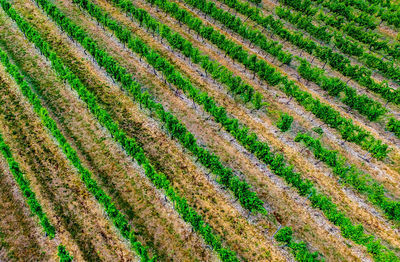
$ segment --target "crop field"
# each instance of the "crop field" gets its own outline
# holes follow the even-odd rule
[[[378,0],[0,0],[0,261],[320,261],[400,261],[400,1]]]

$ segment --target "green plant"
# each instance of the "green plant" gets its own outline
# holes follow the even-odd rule
[[[283,132],[285,132],[289,130],[293,121],[293,117],[289,115],[286,113],[285,113],[281,115],[280,119],[277,123],[277,127]]]

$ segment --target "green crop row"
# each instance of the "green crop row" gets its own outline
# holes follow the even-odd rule
[[[220,123],[239,141],[244,144],[247,149],[268,165],[274,173],[284,178],[290,184],[297,188],[300,194],[304,196],[311,194],[309,199],[314,207],[318,207],[324,212],[328,219],[341,228],[343,235],[359,244],[365,245],[370,253],[378,260],[383,259],[396,259],[398,258],[371,235],[365,234],[362,225],[353,225],[350,219],[340,212],[330,198],[318,192],[310,180],[302,179],[300,174],[293,171],[293,167],[287,166],[284,161],[283,157],[280,155],[273,154],[265,143],[260,142],[254,133],[249,134],[248,128],[244,127],[240,128],[237,120],[229,118],[221,107],[217,107],[214,101],[203,92],[200,92],[192,86],[185,84],[186,89],[184,89],[185,93],[191,94],[193,100],[202,105],[204,109],[215,117],[216,121]],[[37,0],[48,3],[45,9],[51,17],[63,17],[60,21],[59,25],[68,30],[70,36],[79,41],[85,46],[88,40],[85,42],[78,36],[83,34],[81,28],[71,26],[71,23],[67,23],[68,19],[61,15],[56,7],[45,0]],[[112,74],[114,78],[123,83],[123,76],[126,71],[116,63],[114,63]],[[99,63],[103,60],[98,59],[97,46],[92,42],[88,51],[95,57]],[[105,63],[99,65],[107,67],[109,64]],[[179,82],[172,82],[179,88]],[[101,55],[104,56],[104,51],[101,51]],[[55,16],[56,12],[59,15]]]

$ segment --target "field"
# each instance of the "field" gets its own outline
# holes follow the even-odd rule
[[[0,1],[0,261],[370,261],[400,261],[400,1],[377,0],[11,0]]]

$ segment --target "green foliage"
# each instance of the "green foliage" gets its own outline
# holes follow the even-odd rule
[[[43,41],[37,31],[18,15],[5,0],[0,0],[3,8],[10,17],[14,19],[27,38],[31,41],[41,50],[42,54],[49,58],[53,67],[62,79],[66,80],[78,93],[79,97],[87,104],[89,109],[103,126],[109,131],[111,135],[137,163],[144,168],[146,175],[158,189],[163,189],[168,198],[173,202],[177,211],[185,221],[189,223],[220,256],[223,261],[238,261],[235,252],[223,247],[220,237],[214,234],[211,228],[194,209],[189,206],[186,200],[177,193],[165,175],[156,171],[145,155],[143,149],[136,140],[126,135],[106,111],[98,105],[96,98],[62,62],[47,42]],[[46,0],[39,0],[38,4],[64,28],[68,28],[68,32],[81,41],[90,53],[100,62],[101,66],[107,66],[106,70],[110,73],[136,96],[143,105],[150,105],[166,118],[172,115],[164,110],[160,105],[151,100],[147,93],[142,93],[140,85],[133,81],[133,76],[127,74],[125,69],[116,64],[104,51],[98,49],[97,44],[73,23],[51,3]],[[149,260],[147,250],[136,238],[132,229],[125,217],[115,206],[108,195],[103,191],[91,177],[91,173],[82,165],[75,150],[68,144],[52,119],[48,117],[48,113],[43,113],[46,117],[45,122],[53,135],[59,142],[64,152],[81,174],[82,179],[89,190],[104,207],[108,215],[124,237],[130,241],[132,247],[144,262]],[[187,141],[193,141],[193,138],[186,137]]]
[[[277,241],[282,242],[289,246],[297,262],[298,261],[309,262],[316,261],[320,261],[318,258],[319,254],[317,252],[311,253],[308,249],[306,245],[303,241],[299,242],[295,242],[292,235],[293,233],[291,228],[289,227],[283,227],[276,233],[274,237]]]
[[[386,128],[387,130],[393,132],[399,139],[400,137],[400,121],[395,119],[395,118],[392,117],[387,124]]]
[[[69,254],[65,247],[66,246],[60,245],[58,247],[58,255],[60,260],[58,261],[63,262],[71,262],[73,261],[73,257]]]
[[[340,113],[330,107],[329,105],[323,104],[317,99],[313,98],[310,93],[302,90],[296,85],[278,72],[264,61],[259,59],[255,56],[251,56],[238,45],[227,39],[211,27],[204,26],[201,20],[191,15],[191,13],[181,8],[175,3],[165,0],[155,0],[150,2],[156,5],[166,12],[170,14],[193,30],[206,39],[210,40],[232,58],[237,60],[255,73],[262,79],[266,80],[271,85],[281,85],[281,89],[289,96],[294,97],[297,101],[302,106],[331,127],[337,129],[345,140],[356,143],[369,152],[377,159],[382,159],[386,157],[388,146],[380,141],[375,139],[370,133],[353,124],[352,121],[341,116]],[[192,0],[183,0],[188,4],[198,8],[228,26],[228,19],[232,21],[230,28],[235,31],[241,20],[223,11],[212,3],[205,0],[198,1]],[[269,28],[270,24],[283,27],[270,16],[263,18],[259,13],[256,8],[251,7],[236,0],[224,0],[227,5],[257,21],[262,25]],[[262,49],[272,46],[260,43],[258,44]],[[282,35],[292,34],[285,29],[282,29]],[[246,27],[246,32],[250,32],[250,28]],[[257,41],[262,41],[262,38],[257,38]],[[338,62],[341,58],[337,57]],[[300,38],[303,36],[299,36],[295,38]],[[225,15],[219,15],[220,13]]]
[[[289,130],[293,121],[293,117],[289,115],[286,113],[285,113],[281,115],[280,119],[277,123],[277,127],[283,132],[285,132]]]
[[[321,135],[324,133],[323,129],[320,127],[314,127],[312,130],[318,134]]]
[[[93,178],[89,170],[83,166],[76,152],[71,146],[58,128],[56,123],[50,116],[46,108],[43,107],[38,97],[31,89],[27,82],[23,80],[23,76],[19,72],[16,66],[11,64],[8,60],[7,56],[2,50],[0,53],[3,64],[5,64],[8,72],[12,75],[17,82],[23,94],[32,105],[34,110],[38,115],[43,123],[49,130],[53,136],[58,142],[62,150],[71,163],[79,172],[83,181],[87,188],[95,197],[104,208],[110,218],[124,237],[128,236],[132,230],[127,220],[111,201],[111,198],[104,192]],[[16,22],[20,29],[24,32],[25,36],[37,46],[45,56],[51,60],[53,68],[59,73],[62,78],[68,80],[72,87],[77,88],[82,85],[72,73],[62,63],[51,49],[49,44],[44,42],[36,30],[32,27],[13,9],[9,3],[4,0],[0,0],[1,5],[5,12]],[[49,223],[37,203],[35,210],[41,215],[44,226],[50,236],[54,238],[54,229]],[[142,246],[140,242],[136,241],[131,243],[143,261],[149,261],[146,249]],[[102,120],[110,120],[109,116],[100,111],[97,111]],[[84,92],[83,89],[78,90],[81,96]],[[94,108],[94,104],[89,104]],[[93,103],[95,100],[89,100]],[[111,127],[113,123],[109,122]],[[30,194],[34,196],[32,191]],[[87,100],[90,97],[86,96]]]
[[[22,193],[26,199],[26,201],[32,213],[38,217],[43,228],[46,234],[50,239],[54,238],[55,234],[55,228],[50,222],[40,203],[38,201],[35,194],[32,190],[29,182],[25,177],[20,167],[19,163],[15,160],[9,147],[3,138],[2,134],[0,134],[0,151],[7,162],[10,170],[14,177]],[[4,52],[0,50],[1,61],[5,66],[9,63],[8,59]]]
[[[292,240],[292,236],[293,232],[291,228],[289,227],[283,227],[276,233],[274,237],[277,241],[287,243],[285,244],[289,244]]]
[[[332,168],[333,173],[338,176],[347,184],[351,186],[358,191],[366,195],[371,203],[376,205],[382,209],[389,219],[400,221],[400,202],[391,199],[385,196],[385,190],[381,184],[370,176],[357,169],[356,167],[347,165],[343,157],[339,155],[337,151],[330,150],[323,147],[320,141],[305,133],[298,133],[295,139],[296,142],[302,142],[314,152],[314,156],[325,163]]]

